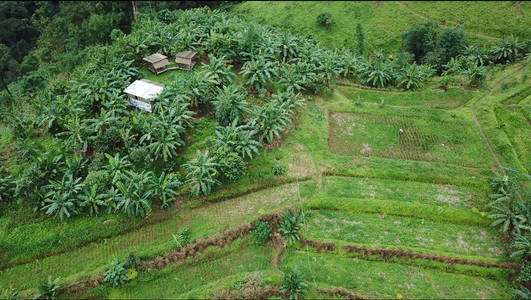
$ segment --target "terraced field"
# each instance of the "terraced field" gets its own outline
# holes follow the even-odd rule
[[[303,271],[310,286],[308,297],[324,297],[339,287],[367,297],[505,298],[509,296],[507,278],[515,272],[499,234],[491,228],[485,214],[489,180],[494,164],[490,158],[486,142],[479,136],[472,123],[471,102],[484,92],[452,92],[442,97],[433,90],[402,94],[406,98],[418,99],[411,105],[397,93],[391,94],[387,105],[383,106],[373,99],[387,97],[388,93],[351,88],[338,87],[333,96],[313,99],[300,114],[300,119],[277,150],[268,153],[268,157],[289,167],[286,178],[293,182],[244,193],[238,197],[197,207],[187,206],[140,228],[131,228],[111,237],[80,244],[74,251],[67,247],[60,253],[48,253],[46,257],[26,263],[19,263],[0,271],[0,285],[21,288],[25,294],[31,294],[38,282],[49,275],[58,276],[71,287],[71,295],[104,298],[165,298],[212,297],[245,291],[249,297],[265,294],[274,296],[281,281],[281,270],[296,265]],[[303,209],[306,220],[302,234],[304,240],[327,245],[328,250],[297,244],[284,250],[271,241],[263,246],[254,245],[249,237],[238,238],[222,247],[214,245],[199,249],[189,258],[158,269],[141,269],[134,280],[120,288],[100,284],[101,276],[109,261],[114,257],[123,258],[132,251],[146,262],[162,257],[176,248],[171,235],[184,226],[190,227],[193,240],[199,241],[256,220],[265,214],[278,212],[287,207]],[[400,139],[399,130],[386,128],[385,124],[399,119],[402,126],[415,123],[417,130],[434,139],[427,149],[409,148],[410,153],[420,152],[419,157],[396,155],[363,155],[363,142],[369,142],[374,150],[382,140],[385,147],[393,147],[391,141]],[[445,136],[453,134],[463,139],[456,156],[447,156],[440,152],[430,152]],[[506,115],[499,109],[511,101],[524,106],[528,98],[524,95],[517,101],[509,96],[516,94],[508,88],[495,116],[501,119]],[[333,137],[334,130],[345,133],[353,123],[365,121],[366,135],[351,126],[353,134]],[[329,146],[339,142],[347,153],[338,153]],[[338,124],[337,115],[348,118],[348,124]],[[438,108],[426,108],[432,99],[438,102]],[[514,139],[514,132],[504,129],[505,134]],[[521,65],[507,69],[504,74],[512,72]],[[19,239],[14,232],[7,239]],[[424,159],[429,154],[439,159]]]

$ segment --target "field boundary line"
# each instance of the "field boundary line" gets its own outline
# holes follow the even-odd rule
[[[503,263],[481,261],[459,258],[455,258],[439,255],[400,249],[375,248],[352,244],[344,244],[340,246],[346,253],[360,253],[367,256],[370,255],[380,255],[383,261],[393,257],[402,257],[414,259],[423,259],[436,261],[452,265],[458,264],[467,265],[472,265],[481,267],[498,268],[509,269],[518,271],[521,267],[519,264],[511,262],[501,262]],[[339,247],[333,242],[323,242],[307,239],[301,239],[301,245],[310,246],[318,251],[326,251],[330,252]]]

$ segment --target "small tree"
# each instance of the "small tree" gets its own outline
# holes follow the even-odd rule
[[[362,25],[359,23],[358,22],[356,29],[357,45],[358,51],[358,55],[362,56],[365,52],[364,38],[364,34],[362,30]]]
[[[262,245],[271,237],[272,231],[271,227],[268,222],[262,221],[257,221],[255,224],[255,229],[250,232],[251,235],[254,239],[256,244]]]
[[[291,300],[303,299],[306,293],[308,285],[304,280],[303,274],[298,270],[298,267],[293,267],[293,269],[283,272],[282,271],[283,281],[280,291],[286,294],[289,298]]]
[[[104,281],[110,283],[113,287],[118,287],[124,284],[128,279],[126,275],[128,270],[124,267],[124,263],[121,263],[118,259],[114,259],[111,263],[109,267],[104,273]]]
[[[185,182],[191,184],[191,194],[197,196],[202,193],[206,195],[210,194],[212,187],[220,183],[217,179],[218,173],[217,169],[218,165],[215,161],[215,157],[209,155],[208,149],[203,155],[198,149],[196,159],[184,164],[184,168],[187,170],[187,174],[188,180]]]
[[[325,27],[329,27],[331,26],[333,22],[332,19],[332,15],[329,13],[322,13],[318,15],[316,20],[318,24]]]
[[[40,282],[38,287],[40,294],[34,295],[35,300],[36,299],[41,298],[48,300],[56,299],[59,294],[59,292],[61,287],[60,282],[60,278],[57,278],[53,280],[51,276],[49,276],[47,280],[48,281],[44,281]]]
[[[301,239],[299,233],[302,228],[302,225],[304,221],[303,215],[295,213],[289,210],[285,210],[283,218],[279,225],[279,231],[287,242],[290,244]]]

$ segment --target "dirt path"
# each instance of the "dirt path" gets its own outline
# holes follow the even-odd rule
[[[486,142],[493,157],[498,167],[501,169],[504,174],[506,173],[505,169],[501,168],[501,163],[490,141],[486,135],[482,126],[477,117],[477,105],[483,100],[492,94],[494,90],[500,86],[504,81],[510,78],[521,71],[526,67],[527,67],[527,63],[521,67],[496,82],[494,86],[484,95],[473,103],[472,112],[475,124],[477,125],[481,134],[483,138]]]
[[[426,16],[417,12],[413,10],[405,4],[400,2],[401,1],[396,1],[400,6],[406,9],[413,14],[427,21],[432,20],[434,20],[428,16]],[[483,38],[492,39],[499,39],[501,38],[487,35],[481,33],[466,31],[462,30],[467,34],[472,35]],[[437,24],[442,28],[448,28],[448,26],[441,24]]]

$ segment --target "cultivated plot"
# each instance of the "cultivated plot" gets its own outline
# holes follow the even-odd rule
[[[439,161],[469,167],[477,167],[486,168],[491,167],[492,163],[489,155],[486,151],[480,136],[473,126],[466,126],[458,121],[440,121],[424,118],[408,118],[404,116],[356,113],[330,112],[329,147],[333,153],[341,155],[354,155],[373,156],[396,159],[424,161]]]

